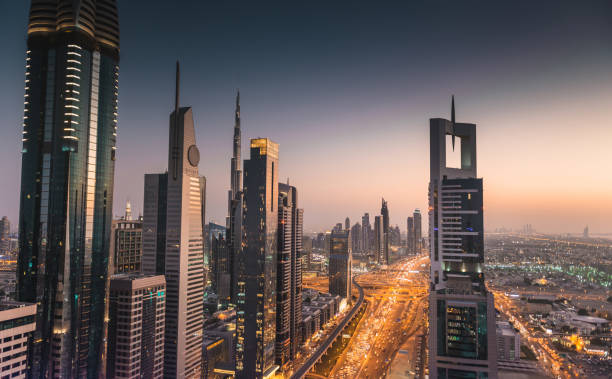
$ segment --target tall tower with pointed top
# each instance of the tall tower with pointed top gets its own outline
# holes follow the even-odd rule
[[[240,92],[238,91],[236,96],[235,115],[233,142],[233,154],[231,159],[230,176],[230,189],[228,192],[228,215],[226,221],[228,247],[230,252],[230,262],[229,266],[230,282],[230,302],[235,305],[236,297],[238,269],[238,256],[240,253],[242,237],[242,216],[243,194],[242,181],[241,158],[241,126],[240,103]]]
[[[19,300],[37,304],[36,324],[29,364],[31,377],[92,377],[104,372],[108,278],[117,122],[119,43],[118,11],[115,0],[31,0],[26,51],[19,233],[19,251],[16,292]]]
[[[476,124],[456,123],[454,119],[454,100],[451,112],[451,121],[439,118],[430,119],[429,245],[431,263],[429,309],[429,374],[431,378],[497,378],[497,350],[495,332],[495,312],[492,294],[487,290],[483,273],[484,256],[483,193],[482,179],[477,177],[476,164]],[[448,167],[446,159],[447,135],[460,138],[461,168]]]
[[[381,256],[379,262],[383,264],[389,264],[389,243],[390,245],[389,236],[389,213],[387,201],[382,198],[381,214],[382,218],[382,245]]]
[[[174,110],[170,115],[168,163],[168,174],[146,174],[145,179],[145,192],[143,230],[143,274],[165,274],[167,288],[166,304],[164,360],[164,377],[169,378],[199,377],[201,370],[202,354],[203,301],[204,289],[203,284],[204,268],[202,225],[202,196],[198,166],[200,159],[200,154],[196,144],[192,110],[191,107],[180,107],[179,97],[180,69],[177,61],[176,72],[176,93]]]

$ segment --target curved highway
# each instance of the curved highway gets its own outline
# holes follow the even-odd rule
[[[363,303],[364,299],[364,292],[361,286],[356,281],[356,277],[353,278],[353,283],[359,292],[359,298],[349,313],[344,319],[334,330],[327,340],[317,350],[289,379],[300,379],[304,377],[327,350],[339,335],[348,323],[355,315]]]

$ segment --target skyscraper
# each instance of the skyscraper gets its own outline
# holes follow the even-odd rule
[[[351,233],[353,252],[356,253],[363,253],[361,246],[362,246],[362,233],[361,235],[362,226],[358,223],[356,223],[351,229]]]
[[[382,200],[381,212],[382,220],[383,245],[382,248],[382,255],[381,259],[383,264],[389,264],[389,253],[390,235],[389,214],[388,205],[384,198]]]
[[[111,277],[109,299],[109,331],[107,375],[112,378],[162,378],[163,374],[165,307],[165,280],[163,275],[118,274]]]
[[[196,144],[192,110],[190,107],[179,107],[179,66],[177,61],[175,109],[170,115],[168,165],[168,172],[164,174],[145,175],[145,197],[143,226],[145,230],[143,245],[143,273],[165,275],[167,291],[165,336],[164,377],[187,377],[198,376],[201,370],[202,348],[204,260],[203,255],[201,186],[198,170],[200,155]]]
[[[239,267],[238,266],[239,255],[241,254],[243,233],[242,230],[243,212],[243,196],[241,162],[241,126],[240,103],[240,92],[238,91],[236,96],[235,115],[233,141],[233,153],[230,165],[230,189],[228,192],[228,214],[226,222],[226,242],[228,246],[230,254],[230,289],[231,303],[236,304],[237,298],[237,284]]]
[[[278,243],[277,268],[276,353],[276,363],[281,369],[285,369],[290,361],[295,358],[300,339],[300,323],[302,319],[302,258],[303,210],[297,207],[297,189],[287,184],[279,183],[278,188]]]
[[[415,253],[420,254],[423,248],[422,225],[422,217],[419,209],[415,209],[413,214],[414,226],[414,240],[415,246],[414,244]]]
[[[414,218],[412,217],[408,217],[407,220],[407,243],[406,245],[408,254],[409,253],[414,253],[415,251],[415,243],[414,222]]]
[[[345,225],[344,228],[348,230],[349,229],[351,228],[350,224],[350,220],[349,217],[346,217],[345,221]]]
[[[111,245],[110,249],[113,269],[113,273],[137,273],[141,272],[142,251],[142,220],[131,220],[131,211],[129,201],[126,206],[126,213],[123,219],[113,220],[111,230]]]
[[[273,374],[279,367],[275,365],[277,258],[278,190],[278,145],[267,138],[251,139],[250,159],[244,161],[245,168],[244,177],[243,246],[238,258],[239,274],[237,285],[237,317],[236,374],[237,378],[263,378]]]
[[[7,254],[10,250],[10,222],[7,217],[8,216],[3,216],[0,222],[0,254]]]
[[[92,377],[104,372],[106,321],[105,299],[108,291],[108,269],[117,123],[117,109],[119,42],[118,14],[115,0],[32,0],[28,25],[23,130],[21,191],[20,202],[18,275],[17,296],[21,301],[37,303],[37,322],[30,364],[32,377],[52,376],[63,377]]]
[[[370,238],[371,231],[371,227],[369,219],[369,213],[365,213],[363,217],[362,218],[362,248],[363,252],[367,254],[370,250],[371,243]]]
[[[30,378],[31,373],[28,366],[28,350],[31,345],[31,341],[35,328],[36,304],[25,303],[9,301],[4,301],[0,303],[0,324],[2,327],[0,345],[0,350],[3,354],[2,359],[2,377],[7,378]]]
[[[476,163],[476,124],[455,123],[453,101],[452,120],[430,119],[430,145],[429,225],[431,273],[430,278],[431,282],[430,295],[429,374],[431,378],[497,378],[497,358],[493,296],[486,290],[483,272],[484,264],[482,179],[477,178]],[[447,139],[460,137],[461,167],[455,168],[446,166]]]
[[[383,227],[382,216],[375,216],[374,231],[374,243],[375,247],[374,251],[376,255],[376,260],[379,264],[383,264],[384,246],[383,247],[384,241],[384,236]]]
[[[351,296],[352,285],[351,281],[352,277],[352,254],[350,230],[341,230],[332,232],[330,240],[329,269],[329,293],[333,295],[338,295],[349,300]]]
[[[211,236],[211,258],[210,262],[211,280],[211,285],[212,289],[218,297],[219,302],[225,306],[230,300],[230,253],[228,245],[224,235],[219,234]]]

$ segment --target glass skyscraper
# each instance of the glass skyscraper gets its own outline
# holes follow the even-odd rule
[[[497,352],[495,330],[495,312],[492,294],[487,291],[483,274],[484,258],[484,241],[482,179],[477,178],[476,163],[476,125],[438,119],[430,119],[430,144],[429,226],[431,273],[429,317],[430,322],[429,345],[429,378],[445,378],[480,379],[497,377]],[[460,138],[461,167],[447,167],[446,154],[449,139]],[[415,238],[420,224],[415,211]]]
[[[236,378],[262,378],[271,376],[279,367],[275,365],[277,261],[278,187],[278,145],[267,138],[251,139],[250,159],[244,161],[244,184],[243,241],[242,249],[239,259],[239,274],[237,286],[237,309]]]
[[[119,33],[117,7],[114,0],[32,0],[28,25],[24,109],[19,234],[19,254],[17,274],[17,296],[20,300],[38,304],[37,317],[30,362],[32,377],[93,377],[104,371],[108,278],[108,269],[117,124],[117,103],[119,48]]]

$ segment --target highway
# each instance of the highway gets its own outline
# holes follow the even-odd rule
[[[328,338],[317,350],[290,378],[293,379],[301,379],[307,374],[340,334],[348,323],[354,316],[363,304],[364,300],[364,292],[361,286],[356,281],[356,277],[353,278],[353,283],[359,292],[359,297],[355,304],[349,313],[344,319],[334,330]]]
[[[427,264],[429,260],[425,255],[398,262],[385,269],[361,275],[357,280],[364,289],[367,299],[371,306],[365,315],[350,344],[347,349],[339,359],[337,365],[332,372],[331,378],[380,378],[384,376],[394,356],[406,341],[418,333],[422,333],[427,320],[426,311],[427,280],[428,274]],[[406,348],[413,353],[415,346],[410,346]]]

